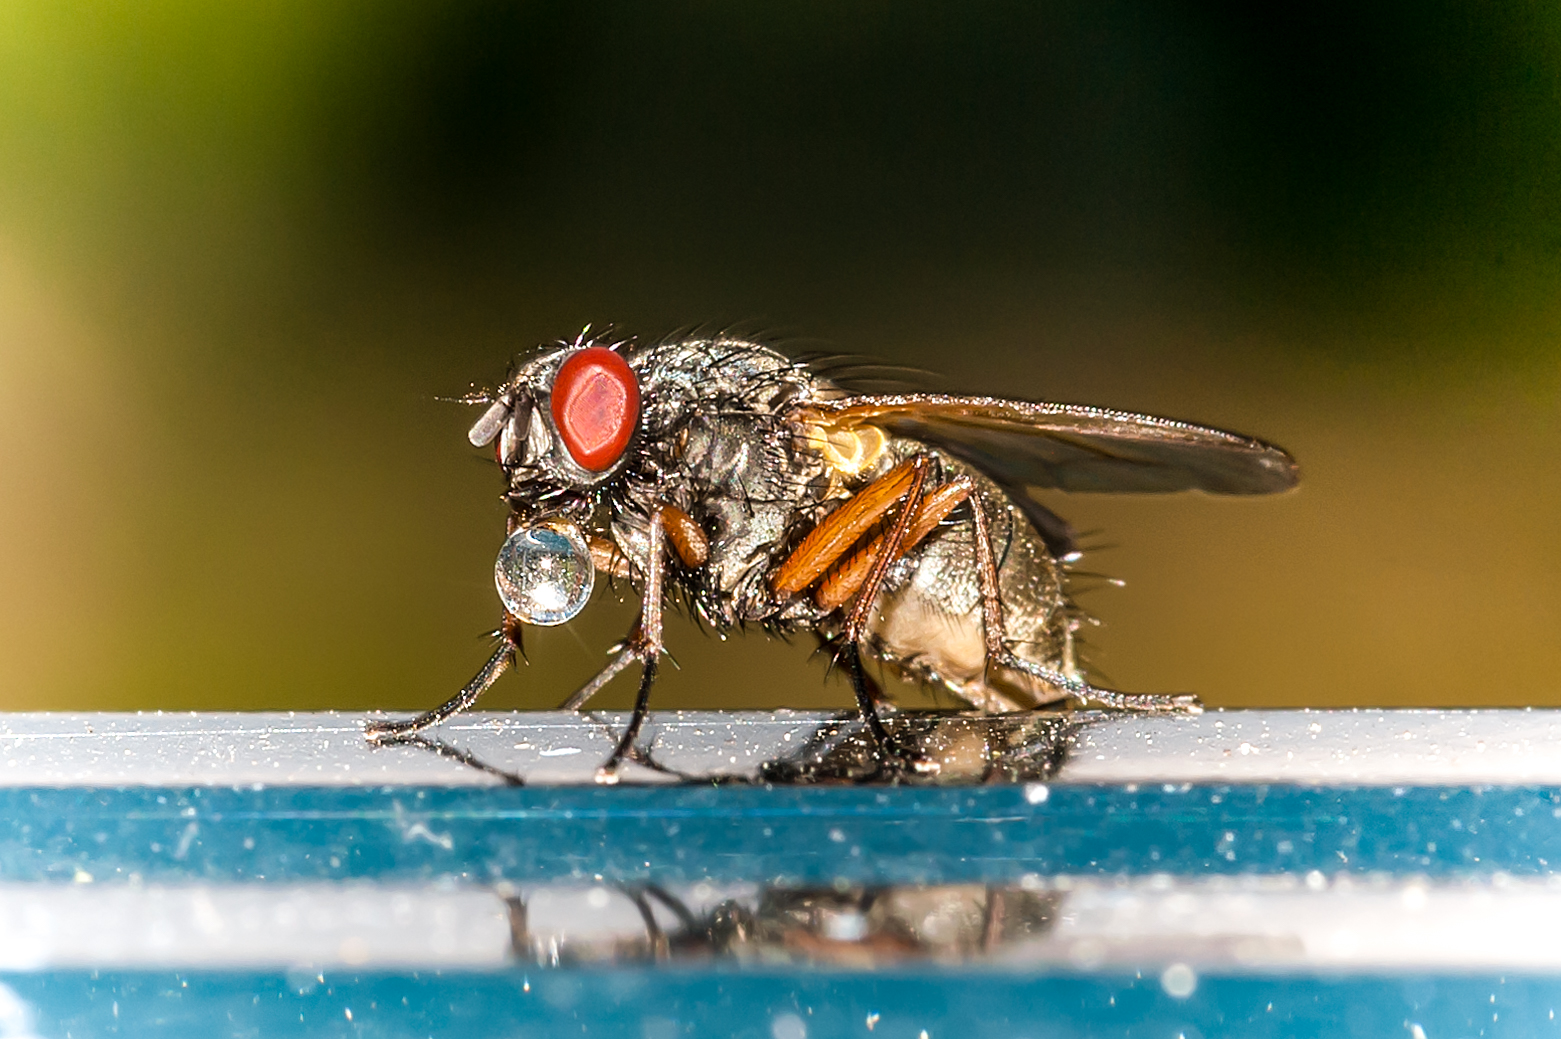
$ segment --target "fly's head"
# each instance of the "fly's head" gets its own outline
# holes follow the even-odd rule
[[[585,531],[610,519],[626,503],[635,500],[634,488],[644,482],[634,468],[643,457],[641,378],[621,352],[582,340],[535,355],[519,367],[497,391],[479,400],[489,405],[468,433],[472,445],[492,448],[506,478],[506,497],[511,509],[511,532],[500,552],[495,569],[496,586],[509,614],[524,622],[547,625],[563,623],[578,614],[590,596],[595,573]]]
[[[473,446],[491,446],[506,478],[506,497],[517,520],[524,523],[556,515],[584,523],[595,510],[605,491],[633,471],[641,428],[641,378],[620,351],[579,340],[573,344],[538,354],[521,365],[497,392],[486,396],[489,406],[468,432]]]
[[[575,564],[590,549],[619,552],[632,569],[644,574],[649,557],[651,516],[659,505],[673,506],[713,524],[716,537],[783,526],[792,509],[788,499],[800,484],[789,428],[783,428],[780,413],[814,390],[813,377],[800,365],[762,345],[724,337],[669,341],[631,349],[604,347],[582,337],[528,357],[498,389],[470,400],[487,406],[468,434],[473,445],[491,447],[505,475],[515,559],[536,561],[535,574]],[[499,585],[507,607],[514,616],[537,623],[561,623],[540,618],[574,614],[520,607],[505,591],[505,555],[501,552]],[[520,563],[509,566],[512,586],[530,581]],[[550,541],[551,563],[536,540]]]

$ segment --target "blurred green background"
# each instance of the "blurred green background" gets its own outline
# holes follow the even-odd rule
[[[1552,4],[1339,3],[613,4],[251,0],[10,0],[0,7],[0,708],[416,708],[440,702],[476,669],[498,610],[490,572],[504,522],[496,470],[464,442],[470,412],[436,400],[500,378],[515,352],[602,323],[649,337],[696,323],[766,331],[804,348],[860,353],[945,372],[950,389],[1113,405],[1199,420],[1275,439],[1302,460],[1303,488],[1279,499],[1075,497],[1051,502],[1101,546],[1087,566],[1127,580],[1083,599],[1106,622],[1090,639],[1097,672],[1124,689],[1197,691],[1214,705],[1561,704],[1561,472],[1561,9]],[[660,706],[847,703],[808,644],[707,637],[678,622]],[[535,634],[529,668],[500,684],[488,706],[552,707],[600,663],[633,611],[609,598],[571,626]]]

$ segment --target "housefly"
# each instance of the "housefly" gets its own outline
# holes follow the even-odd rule
[[[504,610],[495,652],[469,684],[446,703],[411,720],[372,723],[370,738],[389,741],[431,726],[470,706],[513,663],[525,624],[563,624],[585,607],[598,571],[627,581],[643,600],[638,619],[603,670],[563,704],[577,710],[624,668],[638,662],[640,679],[633,715],[596,779],[613,783],[643,724],[661,655],[664,607],[679,598],[716,630],[755,623],[777,632],[812,631],[829,642],[851,681],[863,720],[881,752],[905,758],[918,771],[936,771],[937,763],[896,747],[877,712],[877,690],[862,669],[863,651],[903,678],[943,687],[976,709],[993,713],[1070,702],[1128,711],[1196,710],[1194,697],[1123,693],[1089,683],[1074,655],[1075,632],[1087,618],[1069,597],[1068,574],[1080,555],[1072,527],[1032,497],[1031,491],[1273,493],[1295,486],[1299,471],[1288,453],[1261,440],[1179,421],[1094,407],[972,396],[855,393],[821,366],[792,359],[767,345],[724,335],[649,343],[594,341],[584,334],[524,358],[499,388],[467,399],[486,408],[468,433],[474,447],[491,447],[504,475],[509,516],[495,575]]]

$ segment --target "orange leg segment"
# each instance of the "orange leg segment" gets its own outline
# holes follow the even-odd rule
[[[794,595],[813,583],[841,558],[893,505],[907,494],[913,482],[914,460],[908,460],[868,485],[823,519],[771,576],[771,587],[780,597]]]
[[[695,520],[676,506],[663,505],[661,509],[667,538],[683,563],[690,568],[699,567],[705,563],[709,555],[708,539]]]
[[[665,537],[686,567],[695,568],[704,564],[709,556],[708,539],[695,520],[676,506],[664,505],[659,508],[663,519]],[[597,570],[618,578],[631,578],[634,572],[628,558],[611,539],[591,535],[586,538],[592,562]]]
[[[869,544],[833,566],[825,575],[815,594],[815,600],[822,609],[833,609],[844,604],[861,588],[878,556],[883,550],[887,537],[885,533],[873,539]],[[891,563],[919,544],[956,507],[968,498],[971,491],[969,482],[957,480],[936,488],[925,496]]]

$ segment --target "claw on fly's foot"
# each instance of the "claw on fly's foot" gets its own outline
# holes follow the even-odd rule
[[[610,768],[606,766],[602,766],[597,769],[594,778],[595,784],[606,786],[610,786],[617,785],[620,781],[620,777],[616,768]]]
[[[367,740],[374,743],[382,743],[392,740],[408,729],[405,723],[393,721],[372,721],[366,723],[364,731]]]
[[[920,754],[916,754],[909,757],[908,762],[914,772],[920,775],[932,776],[940,774],[942,770],[942,764],[935,759]]]
[[[1091,687],[1086,687],[1084,691],[1073,694],[1081,706],[1093,703],[1110,710],[1159,714],[1168,713],[1199,714],[1204,710],[1197,697],[1191,694],[1160,694],[1128,693]]]
[[[1128,709],[1143,709],[1156,713],[1203,714],[1203,707],[1195,694],[1158,694],[1141,705],[1128,704]]]

